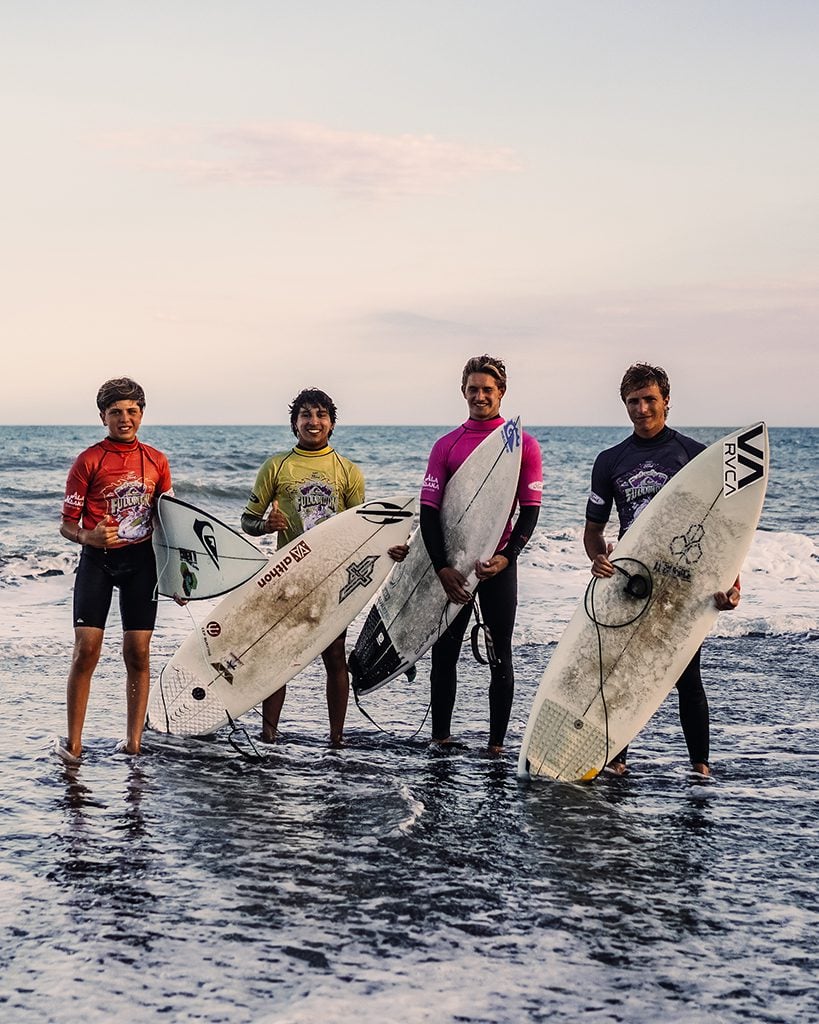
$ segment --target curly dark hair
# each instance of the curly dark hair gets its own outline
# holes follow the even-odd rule
[[[624,403],[627,395],[632,392],[656,384],[664,400],[668,401],[670,394],[670,383],[665,370],[661,367],[645,363],[637,363],[630,366],[623,376],[620,386],[620,396]]]
[[[296,427],[296,422],[301,408],[318,408],[326,410],[329,414],[332,426],[336,426],[337,408],[331,397],[318,388],[308,388],[302,390],[293,400],[289,407],[291,429],[294,435],[299,436]]]
[[[145,394],[143,388],[130,377],[112,378],[102,384],[98,391],[96,398],[97,407],[101,413],[118,401],[127,400],[134,400],[142,411],[145,406]]]
[[[492,376],[496,381],[503,392],[506,388],[507,378],[505,364],[501,359],[487,354],[471,357],[464,366],[462,377],[462,392],[464,392],[469,375],[473,373],[482,373]]]

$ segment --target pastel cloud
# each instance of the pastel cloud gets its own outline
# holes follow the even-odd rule
[[[342,130],[310,122],[255,123],[231,130],[217,130],[192,138],[189,127],[164,144],[167,153],[167,143],[178,150],[191,148],[208,151],[206,155],[180,155],[159,161],[160,168],[180,173],[193,182],[251,186],[304,185],[330,189],[341,194],[360,196],[426,195],[445,193],[467,180],[487,174],[517,172],[521,165],[509,148],[473,145],[445,140],[429,134],[388,134]]]

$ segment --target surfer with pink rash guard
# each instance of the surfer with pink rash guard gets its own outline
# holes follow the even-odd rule
[[[474,594],[468,590],[466,577],[449,564],[440,512],[448,480],[482,441],[504,421],[499,409],[507,386],[506,369],[501,359],[486,354],[470,358],[463,369],[461,389],[469,410],[469,420],[441,438],[432,447],[421,492],[420,531],[435,571],[449,601],[465,606],[432,647],[431,687],[432,744],[442,747],[454,744],[450,731],[457,690],[457,663],[476,594],[485,628],[491,640],[489,701],[490,719],[488,749],[501,754],[514,696],[512,641],[517,605],[517,558],[532,535],[538,520],[543,486],[541,453],[537,441],[527,433],[523,433],[521,465],[515,502],[497,550],[487,561],[475,564],[479,583]],[[520,511],[513,521],[516,506]]]
[[[704,449],[705,445],[668,427],[666,421],[669,408],[670,386],[667,375],[661,367],[638,363],[628,368],[621,382],[620,395],[634,428],[634,433],[617,445],[600,453],[594,463],[583,539],[585,551],[592,561],[591,572],[597,578],[611,577],[616,571],[609,558],[614,546],[605,540],[605,531],[613,506],[617,509],[620,538],[652,498],[680,469]],[[709,777],[710,715],[700,671],[700,647],[677,682],[680,719],[694,774]],[[718,610],[733,610],[740,600],[740,584],[738,579],[728,591],[715,594],[714,599]],[[609,762],[607,770],[619,776],[626,773],[626,747]]]

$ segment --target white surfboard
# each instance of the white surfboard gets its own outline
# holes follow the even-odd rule
[[[706,449],[680,470],[647,505],[609,556],[618,569],[613,578],[594,580],[553,653],[536,694],[524,736],[518,764],[519,774],[573,781],[589,781],[639,733],[664,700],[718,618],[713,593],[728,590],[739,573],[758,523],[767,484],[769,459],[767,431],[764,422],[730,434]]]
[[[217,597],[229,592],[255,575],[268,562],[268,557],[247,539],[207,512],[167,494],[162,494],[157,502],[152,539],[157,567],[159,593],[169,597],[177,596],[192,600]]]
[[[418,529],[415,534],[406,560],[394,566],[369,613],[349,661],[352,684],[357,697],[372,692],[410,668],[434,643],[464,606],[449,603],[434,570]],[[522,448],[522,424],[518,417],[502,424],[482,441],[447,482],[441,513],[449,563],[466,577],[470,591],[476,586],[475,563],[489,558],[496,550],[513,507],[520,471]]]
[[[377,591],[393,564],[387,553],[389,548],[406,542],[415,509],[415,498],[399,498],[389,501],[373,500],[331,517],[278,551],[253,578],[223,599],[183,644],[161,671],[149,698],[148,725],[158,731],[181,735],[204,735],[212,733],[280,688],[321,653],[345,629]]]

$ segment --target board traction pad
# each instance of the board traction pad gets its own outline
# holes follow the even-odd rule
[[[608,758],[618,751],[609,751],[605,732],[553,701],[546,698],[541,706],[527,753],[530,774],[539,775],[545,764],[548,774],[555,778],[574,781],[589,776],[588,764],[599,765],[597,772],[603,769]]]

